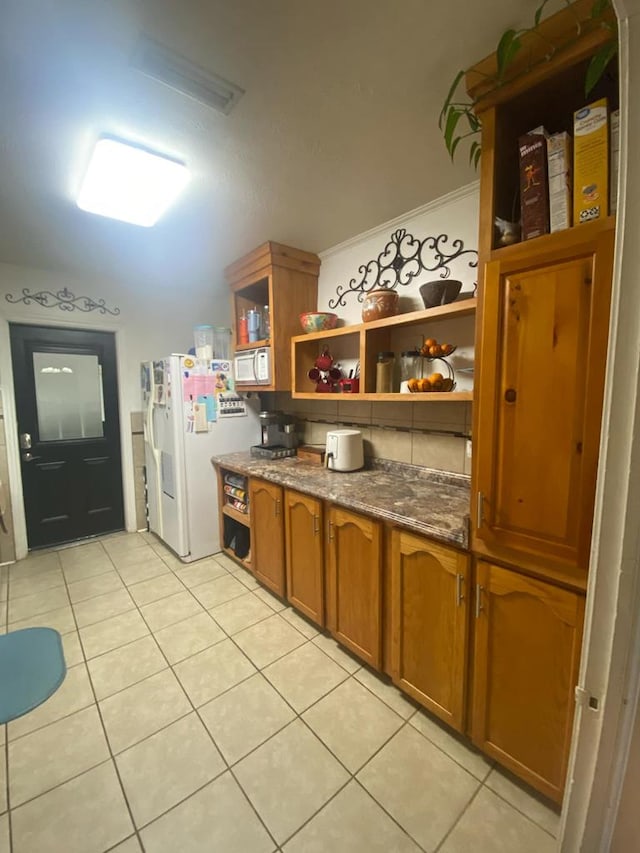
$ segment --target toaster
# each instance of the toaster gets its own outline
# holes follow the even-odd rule
[[[344,472],[359,470],[364,466],[363,439],[361,431],[353,429],[328,430],[326,437],[326,445],[325,466],[332,470]]]

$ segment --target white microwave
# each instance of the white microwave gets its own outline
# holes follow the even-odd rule
[[[262,347],[254,349],[242,351],[235,354],[235,381],[237,386],[250,385],[271,385],[270,349],[266,347]]]

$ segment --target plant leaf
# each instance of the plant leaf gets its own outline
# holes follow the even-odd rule
[[[479,131],[481,128],[481,124],[479,119],[475,113],[471,110],[469,110],[466,115],[470,129],[475,132]]]
[[[456,75],[451,85],[440,114],[439,119],[439,127],[441,130],[444,117],[447,112],[454,93],[465,72],[461,69]]]
[[[594,0],[590,15],[592,19],[596,19],[602,16],[605,11],[610,5],[610,0]]]
[[[452,161],[454,160],[454,155],[456,148],[461,140],[463,138],[459,136],[454,139],[449,153]]]
[[[543,0],[543,1],[536,11],[534,17],[534,25],[536,28],[539,24],[541,19],[542,13],[544,9],[547,4],[548,0]]]
[[[521,45],[521,40],[517,32],[513,29],[509,29],[504,32],[500,40],[496,50],[498,78],[502,77],[506,69],[520,49]]]
[[[585,95],[587,97],[601,78],[608,64],[617,52],[617,43],[613,41],[602,46],[592,57],[588,66],[585,78]]]
[[[452,149],[453,135],[457,125],[463,113],[454,107],[450,107],[448,113],[446,125],[444,133],[445,143],[448,151],[451,156]]]
[[[480,147],[480,143],[476,140],[474,140],[470,147],[469,156],[469,164],[471,165],[473,161],[475,155],[477,151]]]
[[[475,153],[474,162],[474,168],[477,169],[478,165],[481,155],[481,149],[479,146]]]

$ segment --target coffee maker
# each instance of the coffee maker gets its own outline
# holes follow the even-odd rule
[[[295,423],[292,417],[280,411],[269,412],[261,411],[259,416],[261,431],[261,444],[251,448],[251,455],[263,458],[279,458],[296,455],[297,439],[295,428]]]

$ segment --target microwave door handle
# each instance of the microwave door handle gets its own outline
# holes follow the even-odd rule
[[[256,383],[259,381],[258,374],[257,364],[259,351],[260,350],[256,349],[253,356],[253,378]]]

